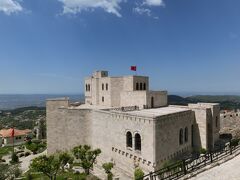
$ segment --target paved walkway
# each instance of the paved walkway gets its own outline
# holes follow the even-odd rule
[[[45,151],[39,154],[34,155],[30,155],[26,157],[22,157],[19,159],[21,163],[20,166],[20,168],[23,172],[24,173],[28,171],[29,170],[29,166],[31,162],[31,160],[42,155],[45,155],[47,153],[46,149]]]
[[[240,180],[240,155],[239,155],[234,158],[222,164],[204,172],[199,174],[195,177],[191,178],[191,180]]]

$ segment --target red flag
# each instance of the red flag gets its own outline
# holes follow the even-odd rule
[[[137,71],[137,66],[131,66],[131,71]]]
[[[14,137],[14,128],[12,128],[11,135],[11,137]]]

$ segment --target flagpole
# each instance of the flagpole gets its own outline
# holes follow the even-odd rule
[[[13,148],[12,150],[13,152],[14,155],[14,128],[13,126],[11,137],[12,136],[13,147],[12,145]]]

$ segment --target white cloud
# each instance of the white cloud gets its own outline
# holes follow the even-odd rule
[[[150,6],[164,6],[164,4],[163,0],[144,0],[143,4]]]
[[[68,14],[68,13],[72,14],[76,14],[79,13],[84,10],[93,10],[96,8],[101,8],[105,10],[106,12],[114,14],[119,17],[121,17],[121,14],[119,13],[120,7],[120,3],[127,1],[125,0],[58,0],[63,3],[63,14]]]
[[[146,15],[150,17],[152,17],[152,14],[153,15],[151,10],[150,7],[155,6],[165,6],[163,0],[143,0],[143,2],[141,3],[136,3],[136,7],[134,9],[133,7],[133,12],[141,15]],[[152,18],[157,19],[159,18],[156,16],[155,16]]]
[[[141,15],[146,14],[144,15],[151,16],[151,10],[147,8],[137,7],[136,6],[133,10],[133,12],[134,12]]]
[[[15,0],[0,0],[0,11],[4,12],[5,14],[9,15],[13,13],[19,12],[23,10],[22,6]]]

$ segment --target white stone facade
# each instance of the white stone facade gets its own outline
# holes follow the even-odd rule
[[[218,104],[208,104],[204,103],[190,104],[187,106],[167,106],[167,91],[149,91],[149,78],[142,76],[109,77],[107,71],[98,71],[91,77],[85,78],[85,104],[78,106],[72,106],[67,98],[50,100],[47,101],[47,133],[48,153],[53,153],[60,150],[69,150],[78,145],[82,144],[86,144],[90,145],[94,148],[100,148],[102,152],[97,162],[99,166],[103,163],[111,161],[115,163],[115,168],[120,175],[124,175],[130,179],[133,176],[134,168],[138,166],[142,168],[146,173],[161,168],[164,162],[185,154],[191,153],[194,149],[198,149],[202,148],[209,149],[213,148],[218,139],[220,124],[219,118],[220,114],[220,109]]]

